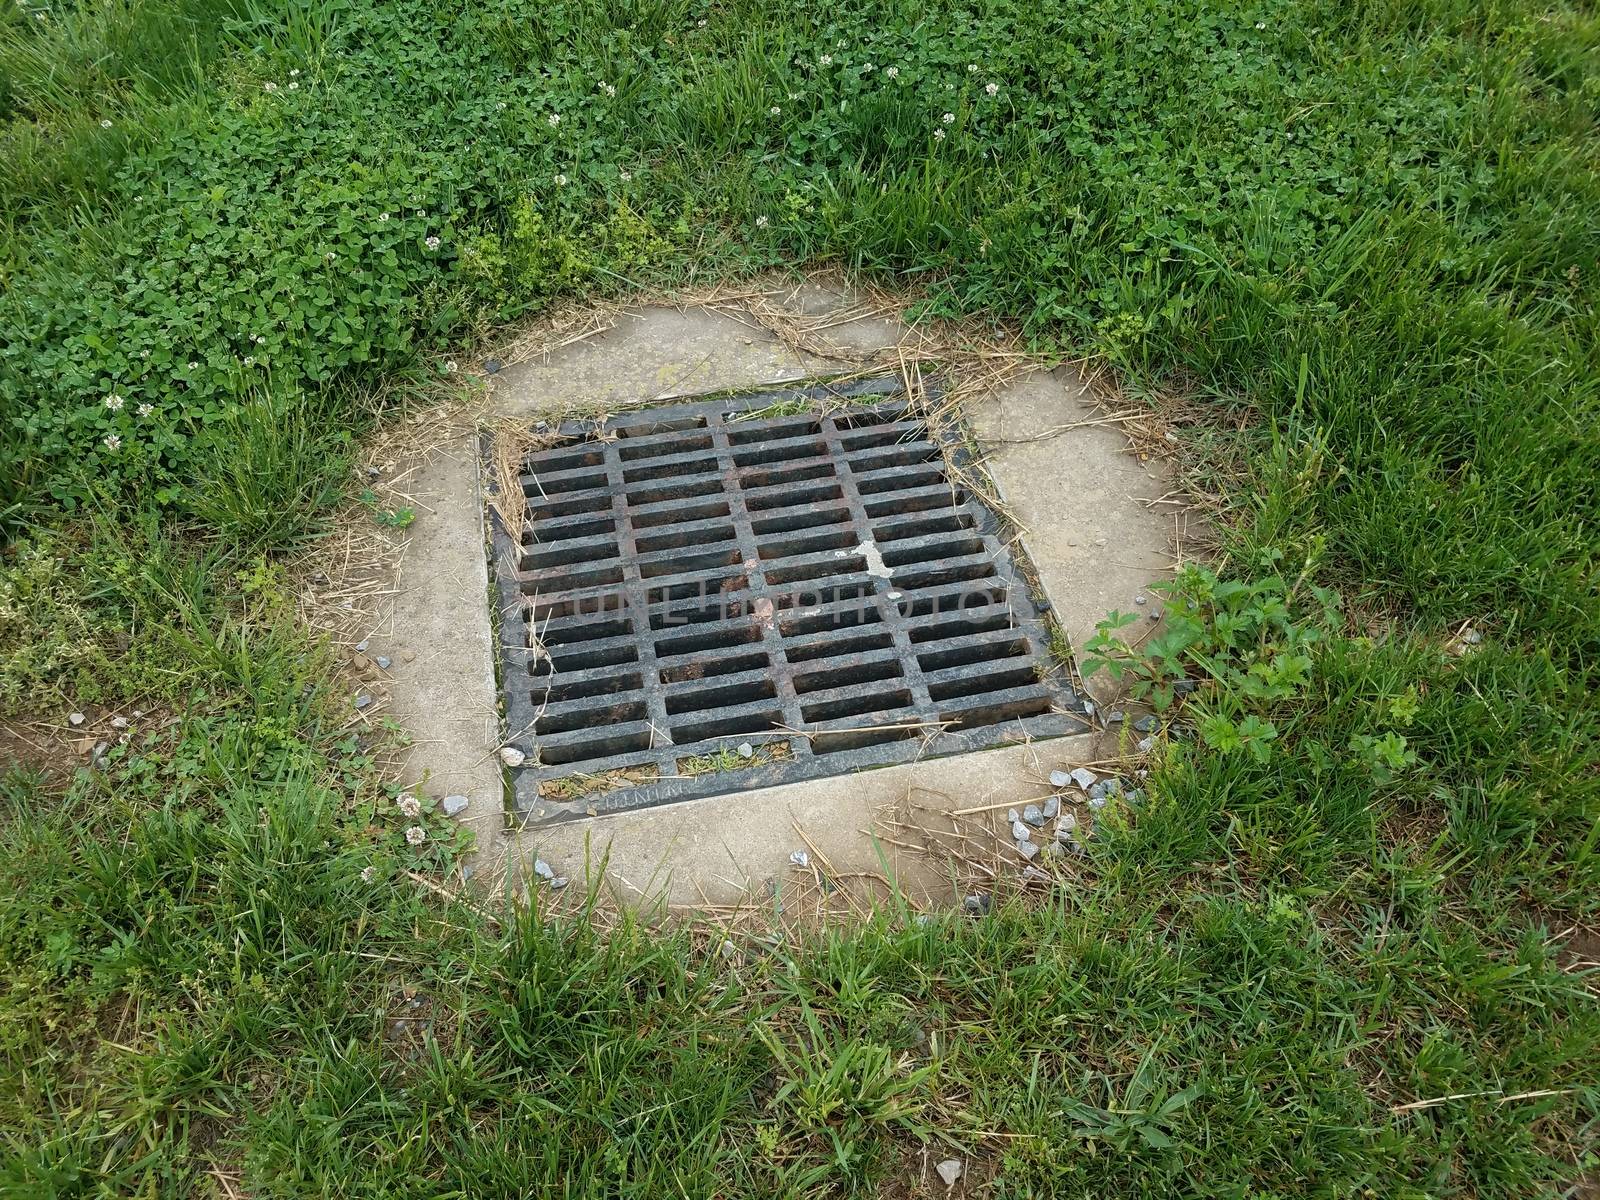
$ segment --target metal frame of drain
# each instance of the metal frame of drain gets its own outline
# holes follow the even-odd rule
[[[491,566],[499,601],[499,646],[508,743],[526,751],[525,764],[511,769],[518,817],[539,821],[604,814],[1088,730],[1082,701],[1049,658],[1049,630],[992,511],[947,474],[947,458],[970,470],[973,464],[955,433],[933,431],[909,405],[897,378],[774,389],[563,423],[522,461],[525,525],[515,541],[491,505]],[[568,797],[544,795],[540,785],[573,780]],[[685,773],[715,757],[718,769]]]

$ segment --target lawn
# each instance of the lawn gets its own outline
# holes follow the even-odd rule
[[[93,771],[0,774],[0,1196],[942,1195],[926,1163],[964,1158],[973,1195],[1507,1197],[1591,1195],[1600,1169],[1600,671],[1600,436],[1600,17],[1573,0],[868,4],[402,0],[16,0],[0,13],[0,705],[10,721],[114,703],[152,714]],[[1159,686],[1179,671],[1204,682],[1180,704],[1195,737],[1157,747],[1145,805],[1095,839],[1077,885],[920,920],[894,906],[864,924],[724,954],[714,936],[452,900],[411,880],[449,865],[444,839],[407,847],[371,743],[345,735],[326,650],[294,620],[283,563],[359,485],[350,473],[357,441],[391,414],[461,384],[451,368],[497,331],[573,299],[681,287],[824,263],[915,292],[922,311],[1017,329],[1041,355],[1092,357],[1174,426],[1192,485],[1221,499],[1218,571],[1181,580],[1169,637],[1116,663]]]

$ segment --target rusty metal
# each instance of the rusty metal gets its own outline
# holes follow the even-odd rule
[[[996,516],[949,476],[944,447],[906,404],[895,381],[876,380],[839,387],[817,386],[638,411],[603,422],[571,422],[522,464],[527,519],[516,540],[495,518],[492,536],[508,738],[528,756],[513,772],[518,812],[545,819],[638,807],[1082,730],[1082,702],[1050,662],[1045,622],[1005,545]]]

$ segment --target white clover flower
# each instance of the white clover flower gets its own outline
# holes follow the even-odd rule
[[[942,123],[947,126],[953,124],[956,118],[952,112],[945,112],[941,118]]]
[[[421,814],[421,803],[415,796],[409,793],[403,793],[397,800],[397,807],[404,816],[415,819]]]
[[[124,405],[124,398],[119,394],[113,393],[105,397],[103,403],[106,408],[114,412],[122,409]]]
[[[1255,28],[1259,31],[1263,30],[1267,27],[1267,23],[1265,21],[1257,22]]]
[[[633,176],[633,172],[626,170],[619,170],[619,179],[624,182],[632,181]]]
[[[769,108],[769,115],[773,117],[778,117],[781,113],[781,107],[774,105]]]
[[[109,119],[102,119],[100,124],[103,129],[111,129],[113,122]]]
[[[559,127],[562,119],[559,113],[552,112],[547,117],[547,123],[553,128]]]
[[[946,134],[944,128],[935,128],[933,132],[933,136],[936,141],[941,141],[945,140]]]
[[[387,212],[381,212],[378,218],[379,222],[387,222],[390,218],[390,214]]]
[[[822,54],[818,60],[819,64],[824,67],[832,65],[833,59],[830,54]]]
[[[999,84],[995,82],[991,82],[985,85],[985,92],[991,97],[996,95],[1000,89]]]
[[[791,92],[787,94],[787,99],[792,102],[798,101],[804,98],[804,92]]]
[[[291,78],[298,77],[301,73],[300,69],[297,68],[289,70],[289,74]]]
[[[149,417],[154,411],[153,405],[148,402],[143,402],[137,406],[136,412],[141,417]]]
[[[757,228],[766,228],[769,224],[769,218],[764,215],[756,216],[755,223]]]
[[[842,38],[836,41],[836,48],[840,50],[847,48],[848,42]]]
[[[425,241],[425,246],[430,250],[436,250],[440,248],[441,244],[441,239],[437,236],[429,236]]]
[[[375,876],[375,868],[369,865],[360,872],[360,878],[363,883],[371,883]]]
[[[264,335],[256,334],[252,334],[250,337],[250,341],[255,344],[261,344],[265,342],[265,338]]]
[[[267,92],[273,92],[277,90],[277,83],[270,81],[268,81],[263,84],[263,89]]]
[[[243,360],[243,365],[248,368],[253,366],[255,362],[254,356],[246,356]]]
[[[298,81],[292,81],[287,84],[288,91],[298,90],[300,85],[299,85]]]
[[[697,21],[697,28],[707,28],[709,21],[703,18]]]
[[[505,101],[499,101],[496,106],[497,110],[504,110],[508,107]]]
[[[896,66],[890,66],[885,69],[885,76],[891,79],[897,78],[900,72],[899,68]]]
[[[554,176],[554,181],[557,186],[565,186],[568,182],[568,178],[564,173],[559,173]]]
[[[197,361],[192,361],[188,363],[188,368],[190,371],[194,371],[198,369],[200,365]]]
[[[874,63],[868,62],[863,65],[863,73],[870,73],[875,70]]]
[[[973,63],[969,63],[967,67],[968,74],[976,73],[979,69],[977,64]]]
[[[118,450],[122,444],[122,440],[119,435],[113,433],[105,436],[103,443],[107,449],[114,452]]]
[[[334,251],[328,251],[325,256],[326,260],[331,262],[335,260],[337,256]]]
[[[140,350],[140,358],[147,360],[150,356],[150,352],[148,348]]]
[[[427,840],[427,834],[424,828],[415,825],[408,828],[405,832],[406,841],[413,846],[418,846]]]
[[[458,363],[454,360],[447,360],[444,364],[444,369],[447,374],[452,374],[456,372],[458,368]]]

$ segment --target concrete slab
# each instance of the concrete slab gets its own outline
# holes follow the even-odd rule
[[[886,873],[910,900],[920,904],[959,898],[947,869],[922,850],[885,840],[881,817],[913,800],[919,809],[935,815],[989,808],[997,857],[1020,874],[1027,861],[1011,850],[1004,814],[1007,807],[1039,802],[1050,795],[1049,772],[1081,761],[1088,755],[1092,738],[1078,737],[1001,748],[827,779],[668,805],[619,815],[529,830],[516,839],[516,854],[526,863],[536,854],[558,874],[576,882],[602,876],[606,888],[623,903],[665,902],[672,906],[727,906],[762,898],[792,870],[791,854],[804,849],[819,865],[828,864],[835,878]]]
[[[523,833],[505,829],[504,789],[497,755],[500,739],[475,434],[464,422],[420,468],[410,485],[419,513],[396,583],[393,647],[372,646],[394,659],[390,713],[415,738],[405,772],[434,795],[459,792],[471,800],[465,818],[478,836],[477,874],[487,877],[538,854],[575,879],[602,849],[611,852],[608,874],[618,894],[638,900],[655,891],[674,903],[726,903],[782,872],[803,828],[839,870],[878,870],[878,852],[868,834],[874,809],[908,795],[948,796],[951,808],[1028,802],[1044,795],[1042,757],[1067,766],[1095,757],[1095,739],[1064,739],[640,811]],[[754,299],[749,322],[718,309],[645,307],[625,312],[602,334],[514,365],[490,378],[480,419],[541,419],[834,373],[856,361],[894,359],[899,341],[914,336],[925,354],[928,340],[833,282],[775,286]],[[978,398],[967,411],[1006,505],[1027,530],[1024,545],[1070,638],[1080,646],[1109,608],[1129,609],[1145,585],[1170,571],[1167,522],[1139,501],[1168,490],[1163,474],[1126,453],[1116,429],[1076,424],[1094,415],[1087,392],[1069,371],[1035,372]],[[793,315],[801,335],[785,342],[760,327],[757,316],[776,310]],[[939,884],[938,874],[895,853],[890,862],[924,891]]]
[[[1125,439],[1113,426],[1084,424],[1100,415],[1086,387],[1071,371],[1036,372],[978,400],[966,415],[985,454],[985,463],[1012,517],[1022,526],[1024,544],[1075,653],[1094,634],[1096,625],[1112,610],[1139,613],[1145,620],[1160,613],[1159,598],[1148,591],[1149,583],[1172,576],[1171,516],[1145,503],[1171,490],[1170,474],[1161,462],[1143,462],[1125,450]],[[1114,693],[1108,678],[1103,675],[1089,678],[1090,692],[1103,701]]]

